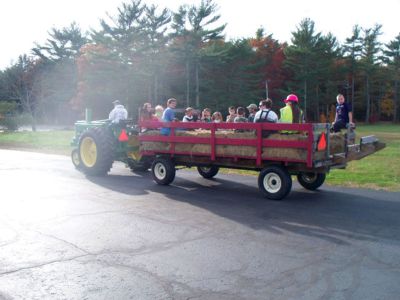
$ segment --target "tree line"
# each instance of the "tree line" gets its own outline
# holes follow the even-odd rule
[[[336,93],[342,93],[351,104],[357,121],[370,122],[381,120],[399,122],[400,34],[386,44],[381,43],[382,26],[378,24],[371,28],[365,28],[355,25],[350,36],[341,45],[332,33],[324,34],[316,30],[314,21],[304,18],[292,33],[291,43],[280,42],[262,28],[258,29],[254,37],[226,41],[224,34],[226,24],[220,24],[217,5],[211,0],[202,0],[199,5],[181,5],[177,11],[146,4],[139,0],[132,0],[118,6],[116,13],[100,20],[99,29],[84,33],[76,23],[62,29],[52,28],[45,44],[35,44],[30,54],[20,55],[17,62],[0,72],[0,103],[15,101],[23,112],[29,115],[34,129],[36,121],[68,123],[83,116],[84,108],[92,108],[94,118],[105,118],[110,110],[112,101],[117,99],[126,104],[131,116],[135,118],[139,107],[145,102],[162,105],[170,97],[177,98],[181,107],[209,108],[225,113],[230,105],[245,106],[267,97],[273,99],[276,111],[285,104],[281,101],[290,93],[297,94],[308,122],[324,122],[333,117]]]

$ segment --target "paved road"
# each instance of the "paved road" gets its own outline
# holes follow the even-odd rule
[[[262,199],[254,177],[218,175],[215,180],[206,180],[189,171],[179,170],[173,185],[165,187],[155,185],[148,174],[133,174],[121,164],[116,164],[109,176],[101,178],[87,178],[73,168],[68,157],[6,150],[0,150],[0,299],[308,299],[398,299],[400,292],[400,194],[365,190],[324,187],[318,192],[306,191],[295,184],[292,192],[286,200],[279,202]]]

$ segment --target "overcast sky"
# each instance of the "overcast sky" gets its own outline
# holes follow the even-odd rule
[[[377,23],[383,25],[384,35],[380,38],[381,42],[387,42],[394,39],[400,32],[400,0],[384,0],[376,1],[354,0],[337,0],[333,1],[313,0],[296,0],[292,1],[284,0],[247,0],[243,1],[231,0],[215,0],[219,8],[219,13],[223,22],[228,24],[225,33],[228,39],[253,36],[258,28],[263,27],[268,34],[273,34],[273,37],[281,42],[290,42],[291,34],[303,18],[311,18],[315,23],[316,31],[324,33],[332,32],[342,43],[346,37],[351,36],[353,26],[357,24],[365,28],[371,28]],[[4,69],[21,54],[30,54],[30,50],[36,42],[43,44],[48,36],[48,32],[52,27],[61,28],[70,25],[74,20],[84,30],[91,28],[97,28],[100,18],[106,18],[106,13],[116,16],[117,8],[125,1],[121,0],[2,0],[0,6],[0,37],[2,42],[0,49],[0,69]],[[141,0],[146,3],[154,3],[174,10],[182,4],[199,4],[201,0],[164,0],[160,1],[148,0]]]

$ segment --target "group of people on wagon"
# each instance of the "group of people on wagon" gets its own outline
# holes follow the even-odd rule
[[[268,98],[260,101],[258,107],[255,103],[247,106],[248,113],[246,117],[246,108],[230,106],[226,118],[224,119],[221,112],[215,111],[213,114],[210,108],[205,108],[200,112],[191,107],[187,107],[184,112],[184,116],[181,120],[177,119],[175,112],[177,101],[174,97],[167,100],[166,110],[161,105],[157,105],[153,110],[151,103],[144,103],[140,111],[139,116],[139,121],[151,121],[174,122],[178,121],[185,122],[193,122],[220,123],[224,122],[229,123],[235,123],[252,122],[257,123],[261,122],[278,123],[304,123],[305,119],[303,111],[299,108],[299,98],[294,94],[290,94],[283,100],[286,105],[279,110],[280,118],[272,108],[273,104],[272,100]],[[341,94],[337,94],[337,109],[335,119],[332,125],[333,131],[337,132],[344,128],[349,124],[353,126],[351,106],[344,102],[344,96]],[[118,108],[121,109],[119,101],[113,104]],[[169,130],[164,130],[163,134],[169,134]]]

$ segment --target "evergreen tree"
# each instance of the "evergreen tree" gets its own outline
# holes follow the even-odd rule
[[[394,84],[393,88],[394,106],[393,118],[393,122],[398,122],[400,118],[400,114],[399,91],[400,69],[400,32],[395,38],[395,39],[386,44],[386,50],[384,50],[385,58],[384,59],[388,66],[388,68],[393,79]]]
[[[5,70],[5,79],[8,83],[8,90],[10,98],[17,100],[21,103],[24,112],[30,116],[32,131],[36,131],[37,118],[41,108],[41,99],[43,99],[41,84],[42,80],[41,78],[43,69],[43,64],[41,60],[35,60],[25,55],[21,55],[18,59],[17,63]]]
[[[373,83],[373,75],[377,72],[378,68],[381,49],[381,44],[378,40],[378,37],[382,34],[381,29],[382,25],[377,24],[373,28],[363,29],[362,45],[362,49],[360,62],[365,82],[365,122],[369,124],[371,113],[371,94],[373,91],[373,86],[370,84]]]
[[[293,92],[304,96],[302,105],[304,108],[304,113],[307,117],[308,106],[315,108],[312,111],[316,117],[318,114],[318,101],[319,81],[326,79],[328,76],[328,69],[333,64],[333,60],[337,54],[337,43],[335,38],[330,33],[325,37],[320,33],[315,33],[315,23],[311,20],[307,18],[300,22],[296,32],[292,32],[293,36],[291,45],[286,48],[284,53],[286,57],[285,65],[293,75],[293,80],[288,84],[289,92]],[[309,98],[309,96],[314,96]]]
[[[37,45],[32,50],[33,54],[40,58],[44,61],[53,61],[53,62],[67,59],[72,60],[76,58],[79,53],[80,48],[88,42],[87,38],[81,31],[78,25],[74,21],[69,27],[65,27],[61,29],[52,28],[49,33],[50,39],[49,37],[44,45],[35,44]]]
[[[41,94],[42,96],[41,103],[46,106],[46,111],[43,117],[47,119],[46,121],[51,121],[56,123],[60,121],[65,122],[70,121],[68,110],[68,103],[76,92],[77,80],[77,71],[75,59],[76,59],[82,46],[86,44],[88,40],[76,23],[72,23],[69,27],[65,27],[61,29],[52,28],[49,33],[49,37],[44,45],[37,44],[32,50],[32,52],[39,62],[41,60],[41,70],[40,74],[41,80]]]
[[[108,15],[109,18],[100,20],[101,30],[91,32],[95,46],[86,48],[85,57],[81,59],[82,66],[87,66],[87,72],[81,72],[80,77],[82,84],[91,88],[82,89],[86,91],[85,101],[89,103],[93,108],[97,108],[97,114],[105,115],[110,108],[111,99],[120,99],[128,106],[128,110],[132,113],[136,112],[138,107],[148,96],[149,86],[148,74],[143,67],[145,59],[145,49],[148,47],[144,22],[146,7],[140,0],[131,0],[130,2],[124,3],[118,8],[115,16]]]
[[[145,42],[144,55],[145,59],[144,63],[144,67],[147,71],[148,75],[148,79],[151,84],[149,87],[148,98],[158,101],[161,83],[160,82],[165,74],[168,59],[167,50],[168,36],[166,35],[167,27],[171,20],[171,15],[168,9],[163,8],[158,14],[156,6],[153,5],[149,7],[145,7],[145,15],[143,23],[145,34]]]
[[[258,101],[262,98],[260,87],[260,83],[262,76],[261,70],[261,65],[255,58],[255,53],[247,39],[243,39],[232,42],[226,43],[215,43],[203,49],[208,53],[204,53],[202,66],[203,74],[203,87],[202,91],[205,99],[203,104],[219,110],[224,114],[229,106],[245,106],[252,102]]]
[[[283,67],[284,59],[285,61],[284,48],[288,45],[284,44],[281,44],[271,36],[273,34],[266,35],[263,28],[259,28],[256,33],[256,37],[249,41],[252,48],[255,52],[254,61],[261,65],[260,69],[259,88],[261,92],[260,97],[269,97],[272,99],[281,99],[285,96],[278,91],[285,85],[288,75]]]
[[[360,35],[361,28],[357,24],[353,28],[352,35],[350,38],[346,38],[346,41],[343,47],[344,54],[347,61],[348,69],[350,73],[351,81],[351,99],[346,99],[351,103],[353,111],[353,116],[355,113],[355,103],[354,99],[355,95],[355,78],[358,68],[358,61],[361,57],[362,43],[362,39]]]
[[[202,0],[200,6],[190,6],[184,5],[179,8],[178,12],[174,13],[172,28],[174,31],[172,37],[175,39],[173,48],[178,55],[184,57],[186,80],[186,104],[190,107],[190,98],[191,66],[194,65],[195,89],[195,98],[196,106],[199,107],[200,103],[200,80],[199,75],[202,56],[202,49],[207,43],[224,38],[222,34],[226,24],[212,28],[208,28],[220,19],[220,15],[216,15],[217,5],[211,0]]]

